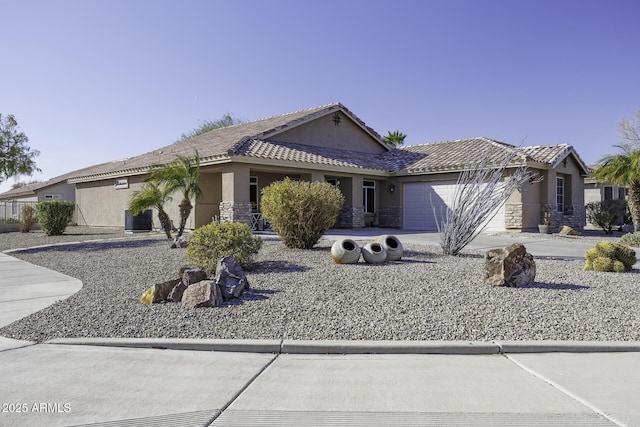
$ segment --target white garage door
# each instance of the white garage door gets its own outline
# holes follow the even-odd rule
[[[448,207],[452,202],[455,192],[457,186],[456,182],[437,183],[430,183],[418,182],[416,183],[405,183],[403,186],[403,221],[404,229],[411,230],[437,231],[437,221],[441,223],[446,214]],[[484,231],[504,231],[504,205],[498,209],[496,214],[489,222]]]

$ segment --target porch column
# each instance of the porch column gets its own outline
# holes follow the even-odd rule
[[[356,176],[349,178],[341,178],[341,182],[340,186],[345,198],[345,200],[337,221],[335,225],[336,228],[360,228],[364,227],[363,188],[362,190],[363,181],[362,177]]]
[[[223,222],[243,222],[250,226],[251,222],[250,181],[250,169],[248,165],[236,164],[230,164],[223,167],[222,174],[222,200],[220,203],[220,220]]]

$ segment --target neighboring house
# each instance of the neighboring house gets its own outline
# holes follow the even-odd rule
[[[588,165],[589,174],[585,179],[584,188],[585,186],[585,204],[592,202],[599,202],[607,200],[622,199],[626,199],[628,191],[626,187],[616,185],[607,183],[600,183],[590,176],[596,169],[598,165]]]
[[[484,138],[476,138],[395,148],[386,143],[382,137],[340,103],[327,105],[214,130],[135,157],[103,164],[76,172],[66,181],[76,187],[75,197],[79,224],[95,226],[122,226],[133,191],[140,190],[151,166],[170,163],[178,155],[193,156],[197,149],[201,159],[201,187],[204,194],[193,202],[194,209],[186,227],[197,228],[217,218],[224,221],[240,221],[250,224],[260,217],[260,196],[262,188],[286,177],[299,180],[330,182],[339,187],[346,199],[335,227],[361,227],[371,225],[433,231],[437,229],[431,202],[436,206],[436,212],[450,204],[458,176],[468,162],[477,160],[486,152],[490,153],[492,162],[498,165],[509,151],[518,150],[517,163],[523,163],[542,176],[544,181],[527,185],[500,208],[488,228],[492,230],[524,230],[538,228],[542,205],[553,205],[555,223],[582,227],[584,223],[584,197],[583,182],[588,170],[573,148],[565,144],[539,147],[517,147]],[[178,219],[178,194],[166,209],[172,218]]]
[[[75,201],[75,185],[67,183],[67,178],[73,174],[67,174],[50,179],[44,182],[38,182],[25,185],[0,194],[0,219],[14,218],[18,220],[22,207],[26,205],[34,205],[41,201],[50,200],[62,200]]]
[[[589,172],[589,176],[586,177],[584,185],[585,189],[585,205],[592,202],[600,202],[608,200],[614,200],[618,199],[627,200],[628,196],[628,190],[626,187],[608,183],[600,183],[590,176],[596,169],[599,165],[588,165]],[[591,223],[587,221],[587,226],[592,227],[598,227]]]

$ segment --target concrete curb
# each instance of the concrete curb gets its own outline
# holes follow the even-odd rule
[[[118,338],[60,338],[47,341],[44,344],[63,345],[73,345],[180,350],[290,354],[432,354],[487,355],[514,353],[541,353],[564,352],[569,353],[640,352],[640,342],[609,341],[605,342],[589,341],[425,341],[370,341],[288,340],[267,339],[263,340],[199,339]]]
[[[504,341],[494,341],[500,348],[502,353],[545,353],[556,352],[579,353],[612,352],[640,352],[640,342],[636,341],[554,341],[550,340],[540,341],[520,341],[506,340]]]

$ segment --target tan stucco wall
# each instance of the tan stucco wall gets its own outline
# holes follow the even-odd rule
[[[76,220],[79,225],[124,227],[124,219],[125,215],[124,211],[128,209],[128,205],[133,191],[142,189],[141,176],[128,177],[129,183],[129,188],[115,189],[115,179],[110,179],[76,184],[75,199],[76,197]]]
[[[356,151],[375,154],[387,151],[382,145],[373,140],[371,136],[342,113],[339,113],[341,119],[339,125],[334,124],[332,113],[277,135],[274,140],[308,145],[322,147]]]
[[[72,184],[67,184],[66,182],[62,182],[37,191],[38,201],[52,200],[50,199],[46,199],[44,195],[58,195],[61,197],[57,200],[71,201],[75,201],[75,186]]]

